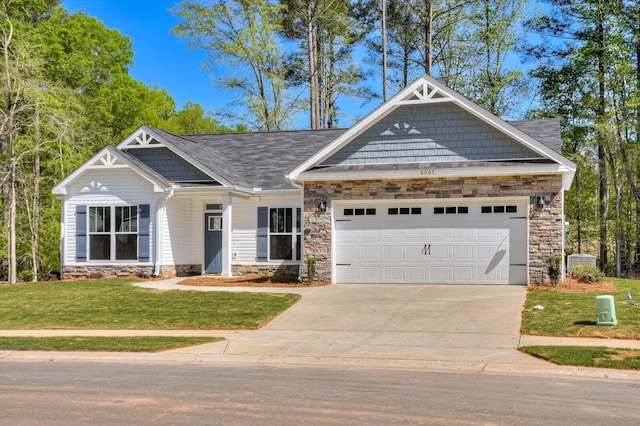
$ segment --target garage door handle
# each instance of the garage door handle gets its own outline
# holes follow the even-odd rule
[[[423,254],[428,255],[430,255],[430,244],[425,244],[423,250]]]

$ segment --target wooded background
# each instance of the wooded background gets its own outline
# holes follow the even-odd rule
[[[206,111],[194,100],[178,110],[170,94],[163,88],[143,84],[128,75],[134,56],[130,38],[82,13],[69,14],[57,0],[0,0],[0,71],[0,178],[2,197],[0,208],[0,281],[47,279],[48,272],[60,270],[60,204],[51,194],[51,187],[105,146],[116,144],[143,123],[178,134],[332,128],[353,122],[357,117],[345,102],[381,103],[421,74],[427,73],[495,114],[508,119],[558,117],[562,120],[563,154],[579,165],[573,187],[566,193],[567,253],[596,254],[600,267],[609,275],[637,277],[640,272],[640,72],[640,6],[636,0],[364,0],[240,0],[180,1],[170,12],[181,20],[171,32],[209,55],[205,71],[228,96],[229,104],[218,112]]]

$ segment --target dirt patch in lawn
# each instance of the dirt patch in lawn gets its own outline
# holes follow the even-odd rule
[[[574,279],[566,279],[555,287],[547,283],[530,287],[531,290],[540,290],[575,293],[600,292],[613,292],[618,290],[615,284],[606,282],[587,284]]]
[[[215,277],[208,277],[188,278],[177,283],[178,285],[201,286],[239,287],[288,287],[292,288],[299,287],[315,287],[328,285],[330,283],[324,282],[315,282],[311,284],[308,284],[296,282],[284,282],[272,281],[271,277],[255,275],[251,275],[249,276],[245,276],[229,278]]]

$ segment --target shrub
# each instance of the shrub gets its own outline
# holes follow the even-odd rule
[[[33,271],[31,270],[25,270],[20,272],[19,272],[18,276],[19,280],[25,282],[29,282],[33,281],[34,277],[35,276]]]
[[[554,286],[558,284],[560,279],[561,271],[561,258],[557,256],[549,256],[546,260],[547,270],[551,283]]]
[[[307,261],[308,267],[308,272],[309,284],[311,284],[314,282],[316,270],[316,258],[314,257],[309,257]]]
[[[590,265],[574,265],[571,270],[572,278],[573,278],[581,282],[589,284],[594,283],[598,283],[603,281],[605,276],[597,267]]]

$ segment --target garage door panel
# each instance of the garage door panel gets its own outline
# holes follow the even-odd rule
[[[422,266],[422,267],[417,266],[415,267],[407,267],[403,269],[405,274],[406,280],[411,281],[424,282],[427,278],[427,272],[426,267]]]
[[[370,262],[371,261],[381,260],[383,259],[381,247],[364,246],[359,247],[359,259],[361,260]]]
[[[376,207],[377,216],[354,216],[347,221],[335,223],[334,249],[336,266],[336,279],[341,282],[436,283],[512,283],[525,284],[527,280],[528,245],[527,219],[507,214],[506,209],[491,211],[489,215],[482,213],[480,208],[484,203],[514,205],[514,201],[502,201],[498,200],[459,203],[468,207],[463,214],[451,213],[448,206],[444,214],[439,214],[432,205],[447,205],[447,201],[422,200],[424,207],[416,213],[389,216],[386,209],[399,205],[398,201],[387,205],[379,202],[359,203]],[[526,201],[518,204],[518,215],[526,211]],[[343,263],[350,266],[338,266]]]
[[[455,282],[472,282],[474,277],[473,272],[474,269],[473,266],[455,266],[451,268],[452,270],[452,277]]]
[[[429,278],[430,282],[451,282],[450,273],[450,268],[446,266],[438,267],[439,266],[429,267]]]
[[[382,230],[378,229],[367,229],[359,232],[358,239],[363,241],[370,240],[381,240],[379,239],[384,236]]]
[[[468,261],[474,259],[474,251],[473,246],[469,245],[463,246],[452,246],[452,256],[451,260],[456,261]]]
[[[360,259],[360,253],[359,246],[354,244],[352,245],[342,245],[338,247],[336,251],[337,253],[337,257],[341,263],[352,263]]]
[[[402,245],[385,245],[383,249],[384,249],[384,258],[393,261],[404,261],[405,257],[404,253],[406,248]]]
[[[384,277],[385,281],[390,282],[398,281],[402,282],[404,279],[404,268],[400,267],[385,267],[384,270]]]
[[[379,282],[382,281],[382,266],[365,266],[360,268],[360,277],[362,280]]]
[[[450,238],[456,240],[467,240],[473,238],[474,230],[472,229],[456,228],[452,228],[450,231]]]
[[[448,246],[431,244],[430,249],[430,254],[427,255],[429,261],[434,260],[450,260],[451,256],[450,252],[451,248]]]

